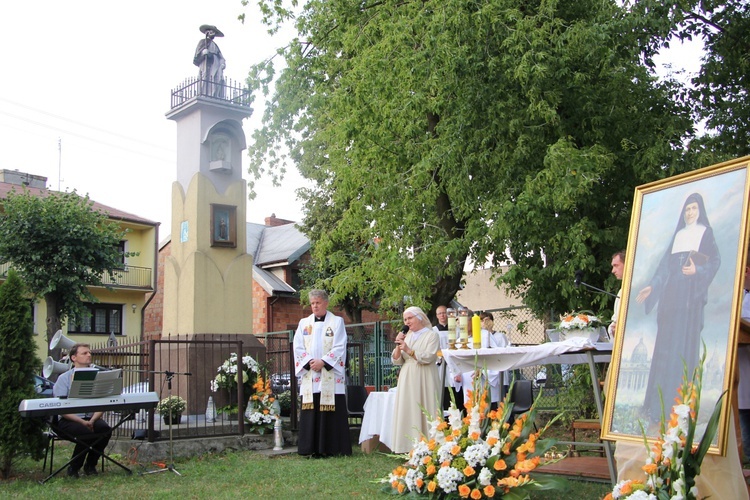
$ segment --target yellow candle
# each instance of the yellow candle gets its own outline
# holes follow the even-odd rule
[[[472,337],[475,350],[481,348],[481,321],[479,316],[476,313],[472,318]]]

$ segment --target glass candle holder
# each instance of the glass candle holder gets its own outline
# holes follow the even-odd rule
[[[446,312],[448,317],[447,323],[448,331],[448,337],[449,349],[455,349],[456,337],[456,311],[452,308],[448,308]]]
[[[467,308],[461,307],[458,311],[458,334],[460,337],[460,341],[463,349],[469,349],[468,340],[468,322],[469,320],[468,315],[469,313]]]

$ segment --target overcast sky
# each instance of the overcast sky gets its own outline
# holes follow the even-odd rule
[[[100,202],[161,223],[160,239],[168,235],[171,215],[171,185],[175,178],[175,123],[164,117],[170,106],[170,91],[187,78],[198,74],[191,58],[202,35],[198,29],[201,24],[215,24],[226,36],[216,39],[228,64],[224,76],[243,81],[251,64],[269,57],[284,40],[270,37],[258,22],[255,2],[250,2],[245,25],[236,19],[244,10],[239,0],[131,0],[123,3],[98,0],[38,0],[34,1],[5,1],[0,4],[0,17],[3,21],[4,61],[0,81],[0,168],[45,176],[50,189],[75,190]],[[258,198],[248,203],[247,221],[262,223],[271,212],[285,219],[300,221],[303,214],[294,190],[305,183],[295,171],[290,171],[284,188],[275,188],[266,180],[257,185]],[[696,49],[680,50],[680,46],[665,60],[679,65],[695,59]],[[242,123],[247,136],[260,124],[260,97],[253,116]],[[243,159],[243,176],[247,178],[247,157]]]
[[[215,24],[226,36],[216,39],[227,62],[225,76],[243,82],[251,65],[272,55],[280,39],[272,39],[258,22],[254,2],[250,2],[244,26],[236,17],[244,11],[240,0],[131,0],[123,3],[98,0],[39,0],[23,2],[4,1],[0,6],[5,45],[0,84],[0,168],[45,176],[50,189],[74,190],[102,203],[161,223],[160,239],[169,233],[171,210],[171,186],[176,177],[176,124],[164,116],[169,111],[171,90],[199,70],[191,63],[197,42],[203,37],[198,28],[202,24]],[[282,219],[301,220],[301,208],[293,191],[304,182],[292,171],[286,188],[273,188],[268,181],[258,185],[259,196],[248,204],[247,221],[262,223],[272,212]],[[254,115],[242,123],[247,137],[260,124],[259,102]],[[247,178],[247,157],[243,157],[243,177]]]

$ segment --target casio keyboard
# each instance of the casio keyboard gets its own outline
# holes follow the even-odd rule
[[[146,392],[144,393],[131,393],[99,398],[60,398],[54,397],[50,398],[30,399],[21,401],[18,409],[22,417],[32,418],[73,413],[83,413],[97,411],[114,411],[121,412],[155,408],[160,399],[156,392]]]
[[[120,419],[112,428],[112,432],[119,427],[131,416],[131,412],[155,408],[160,399],[156,392],[146,392],[144,393],[130,393],[98,398],[52,398],[30,399],[21,401],[18,409],[22,417],[35,418],[50,416],[56,416],[73,413],[83,413],[101,411],[120,412]],[[95,443],[88,442],[82,443],[73,436],[67,435],[57,426],[57,419],[53,419],[49,423],[50,428],[61,438],[77,443],[85,444],[88,448],[80,453],[87,453]],[[124,470],[129,474],[133,473],[130,469],[104,452],[103,457]],[[72,457],[68,462],[40,482],[43,484],[64,469],[76,458]]]

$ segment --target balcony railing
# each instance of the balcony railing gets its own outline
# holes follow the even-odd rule
[[[231,104],[249,108],[251,95],[249,89],[240,83],[227,78],[217,82],[206,79],[201,79],[197,77],[190,77],[172,91],[171,96],[171,109],[175,109],[194,98],[200,96],[219,100]]]
[[[124,268],[113,271],[114,280],[107,274],[104,275],[102,281],[105,286],[110,286],[122,288],[132,288],[137,289],[152,290],[152,269],[150,268],[126,265]],[[0,264],[0,279],[6,279],[10,265],[8,263]]]

